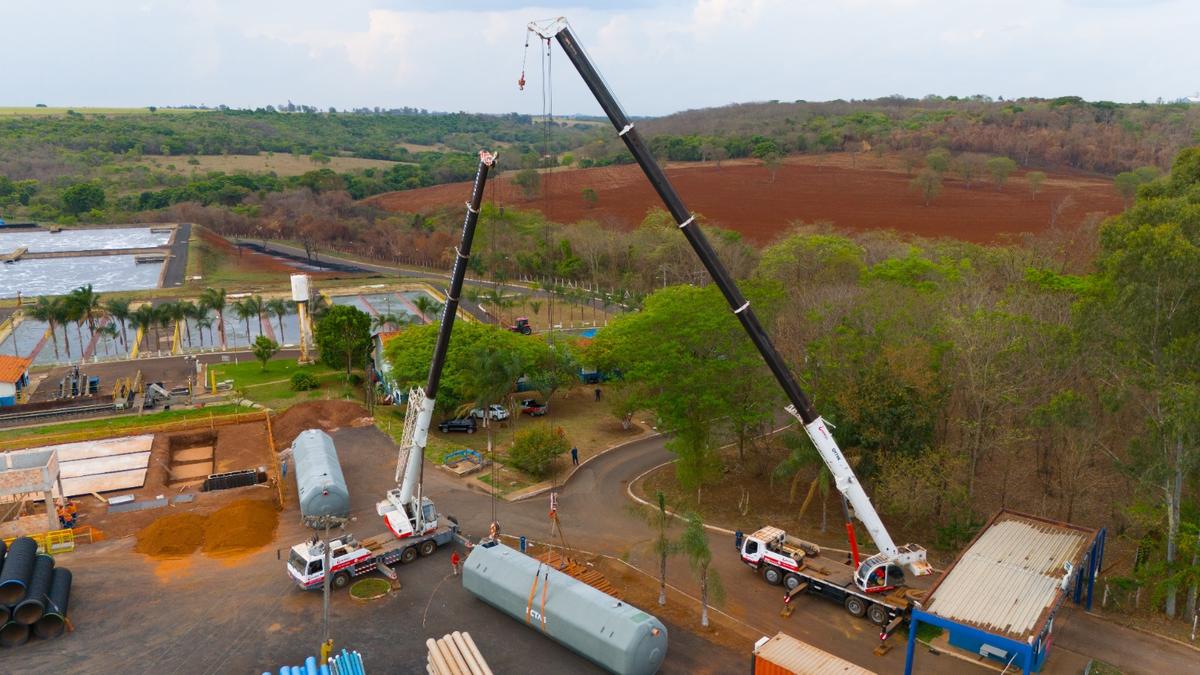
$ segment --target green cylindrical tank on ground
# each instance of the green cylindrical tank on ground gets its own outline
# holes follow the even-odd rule
[[[332,438],[322,430],[310,429],[299,433],[292,445],[292,450],[302,519],[307,521],[325,516],[348,517],[350,508],[349,495]]]
[[[624,675],[650,675],[658,671],[667,653],[667,629],[657,618],[633,606],[602,592],[543,563],[498,543],[476,545],[466,560],[463,571],[463,587],[486,602],[612,672]]]

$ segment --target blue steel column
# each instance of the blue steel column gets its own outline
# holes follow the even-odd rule
[[[908,638],[906,650],[906,656],[905,675],[911,675],[915,651],[915,646],[918,626],[920,622],[915,616],[910,616],[910,632]]]

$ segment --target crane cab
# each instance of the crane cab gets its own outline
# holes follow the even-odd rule
[[[420,499],[420,512],[414,512],[413,504],[405,504],[400,501],[400,488],[394,488],[388,491],[385,499],[377,503],[377,513],[382,516],[388,529],[396,538],[401,539],[417,535],[424,535],[439,529],[439,516],[432,500],[426,497]]]
[[[861,590],[867,593],[879,593],[889,591],[905,584],[905,578],[903,570],[891,556],[881,553],[868,558],[861,563],[855,572],[855,585]]]

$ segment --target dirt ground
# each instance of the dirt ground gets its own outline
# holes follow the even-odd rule
[[[1076,225],[1090,212],[1117,213],[1124,207],[1109,178],[1050,171],[1035,200],[1021,172],[1012,175],[1001,192],[986,181],[975,182],[970,189],[953,175],[945,179],[942,192],[927,208],[909,188],[910,177],[893,158],[856,158],[852,167],[848,155],[791,157],[780,167],[773,183],[768,171],[755,161],[725,162],[719,170],[714,164],[687,163],[668,166],[667,173],[689,207],[715,224],[740,232],[756,243],[768,243],[794,221],[829,221],[845,229],[888,229],[928,237],[946,236],[983,243],[1000,241],[1007,234],[1047,230],[1052,210],[1069,195],[1074,203],[1059,218],[1059,224]],[[568,222],[589,219],[620,230],[637,226],[649,208],[662,205],[636,165],[560,171],[543,176],[544,195],[528,201],[512,183],[513,171],[499,178],[496,199],[501,204],[540,210],[553,220]],[[459,205],[470,184],[458,183],[380,195],[369,200],[393,211],[419,212]],[[599,197],[596,206],[588,209],[580,195],[584,188],[593,188]]]
[[[373,421],[360,403],[349,401],[327,400],[313,400],[294,405],[272,420],[272,430],[276,449],[281,450],[289,446],[299,433],[308,429],[318,428],[330,432],[345,427],[371,425]]]

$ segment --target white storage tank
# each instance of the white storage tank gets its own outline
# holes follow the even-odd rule
[[[293,442],[292,449],[302,519],[307,521],[325,516],[348,517],[350,510],[349,495],[332,438],[322,430],[310,429],[300,433]]]
[[[310,298],[309,291],[309,276],[304,274],[292,274],[290,277],[292,293],[292,300],[296,302],[308,302]]]
[[[463,587],[487,603],[612,672],[627,675],[651,675],[658,671],[666,655],[668,643],[666,627],[655,617],[524,554],[498,543],[488,543],[475,546],[463,566]]]

